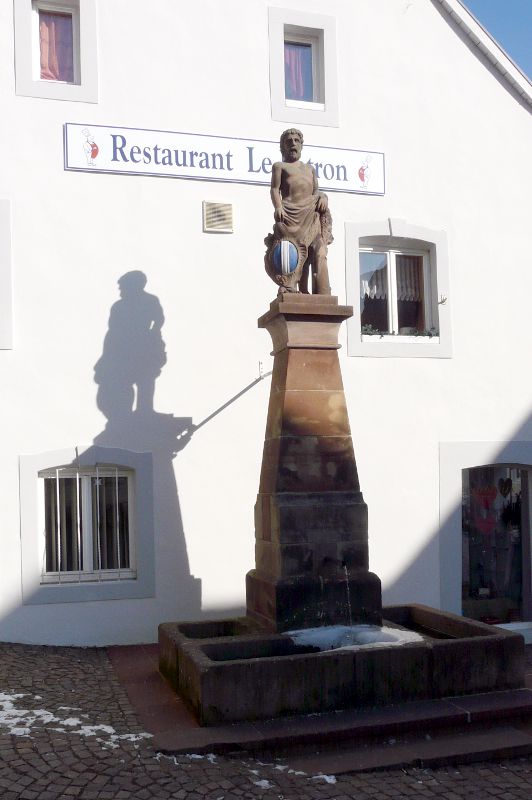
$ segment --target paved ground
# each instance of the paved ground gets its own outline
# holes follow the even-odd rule
[[[203,756],[166,757],[157,752],[139,725],[124,689],[118,681],[105,650],[24,646],[0,644],[0,800],[152,800],[182,800],[230,800],[238,798],[281,798],[285,800],[318,798],[370,800],[393,798],[455,800],[532,798],[532,757],[497,763],[437,769],[413,769],[338,776],[299,773],[291,770],[281,761],[268,764],[250,759]]]

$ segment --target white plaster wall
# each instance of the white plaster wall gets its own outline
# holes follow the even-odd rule
[[[269,369],[269,338],[255,324],[276,292],[263,270],[263,238],[272,225],[268,188],[63,171],[62,125],[66,122],[152,128],[275,140],[286,125],[270,119],[267,4],[261,0],[226,0],[197,0],[194,5],[157,0],[147,6],[139,0],[98,1],[99,104],[71,103],[15,96],[11,4],[0,4],[0,102],[9,125],[0,126],[0,150],[7,154],[0,177],[0,195],[12,202],[15,348],[0,353],[2,442],[0,456],[2,557],[0,571],[0,640],[95,644],[154,640],[157,622],[199,614],[179,579],[179,550],[169,514],[156,516],[156,595],[153,599],[21,606],[19,525],[18,456],[90,443],[106,424],[96,405],[93,367],[101,354],[111,305],[118,299],[116,280],[128,270],[143,269],[167,316],[162,332],[169,358],[156,384],[155,411],[199,422],[256,378],[259,359]],[[340,128],[304,127],[305,138],[311,144],[383,151],[386,157],[386,196],[330,195],[336,239],[329,252],[332,284],[341,301],[345,300],[344,222],[396,218],[448,232],[452,297],[442,313],[452,313],[453,359],[349,359],[342,350],[342,366],[362,487],[370,512],[371,567],[382,576],[386,600],[440,603],[438,536],[439,441],[531,439],[529,419],[532,382],[527,365],[530,342],[529,310],[532,285],[529,224],[531,204],[530,115],[451,28],[431,0],[330,0],[325,13],[336,17]],[[191,573],[202,581],[202,613],[231,613],[244,604],[244,575],[254,562],[253,506],[258,484],[269,384],[265,379],[196,433],[173,461]],[[201,200],[230,202],[234,205],[235,234],[226,236],[201,233]],[[291,0],[289,7],[321,13],[324,5],[317,0]],[[159,509],[168,506],[154,487]]]

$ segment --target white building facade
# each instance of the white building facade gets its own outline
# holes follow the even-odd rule
[[[332,292],[355,309],[342,334],[341,364],[361,485],[369,510],[370,566],[382,578],[384,603],[419,602],[498,623],[515,624],[532,621],[531,573],[532,379],[526,363],[531,346],[532,236],[531,84],[457,0],[297,0],[286,6],[255,0],[141,3],[137,0],[5,0],[0,5],[0,90],[3,167],[0,176],[0,337],[2,448],[0,640],[32,643],[97,645],[155,641],[159,621],[233,615],[244,608],[245,573],[254,565],[253,509],[258,483],[269,389],[270,341],[255,324],[277,292],[264,270],[264,238],[273,225],[269,178],[281,131],[294,125],[305,134],[304,159],[311,159],[329,196],[335,240],[328,250]]]

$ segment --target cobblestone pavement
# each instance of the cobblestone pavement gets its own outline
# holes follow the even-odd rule
[[[455,768],[398,770],[342,776],[309,775],[291,770],[281,761],[269,764],[257,760],[194,755],[169,757],[156,752],[139,726],[125,692],[117,680],[105,650],[0,644],[0,800],[166,800],[227,800],[251,798],[294,800],[317,798],[371,800],[390,798],[457,800],[532,798],[532,758]]]

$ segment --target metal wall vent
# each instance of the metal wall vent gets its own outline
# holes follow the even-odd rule
[[[203,201],[203,232],[233,233],[233,211],[232,204],[216,203]]]

